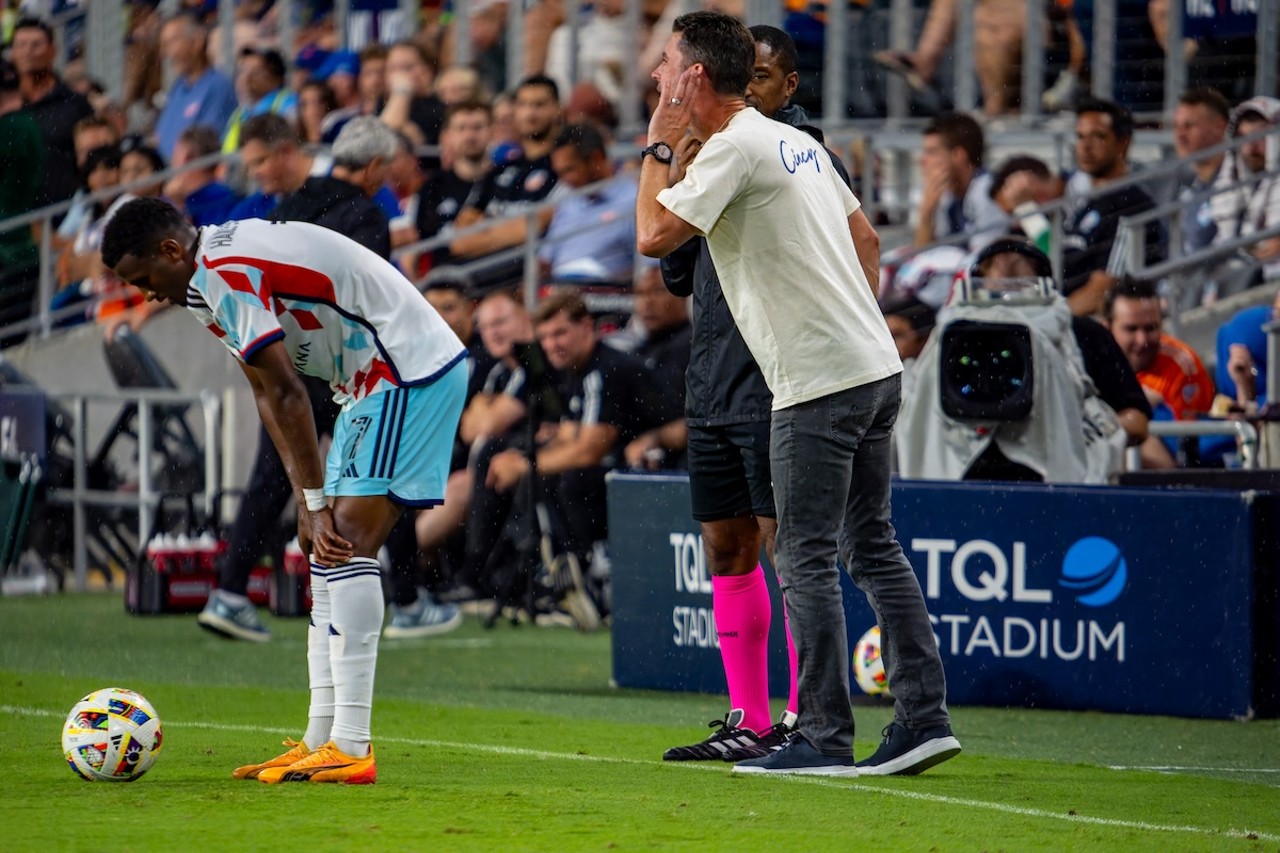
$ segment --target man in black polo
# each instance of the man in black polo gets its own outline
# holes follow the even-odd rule
[[[37,123],[44,146],[45,166],[34,204],[38,208],[70,198],[79,187],[73,140],[73,129],[77,122],[93,112],[88,100],[65,85],[54,71],[55,47],[52,30],[46,22],[33,18],[24,18],[15,25],[11,46],[12,60],[20,75],[20,87],[25,104]]]

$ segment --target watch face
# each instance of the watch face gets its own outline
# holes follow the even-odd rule
[[[673,158],[673,152],[670,146],[665,143],[660,142],[654,144],[650,149],[653,155],[659,162],[666,163],[670,163]]]

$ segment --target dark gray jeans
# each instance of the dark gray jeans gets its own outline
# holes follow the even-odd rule
[[[945,701],[945,676],[920,585],[898,541],[891,521],[890,466],[892,431],[900,406],[900,375],[773,412],[770,453],[779,526],[776,543],[776,569],[785,597],[799,659],[799,730],[818,751],[830,755],[850,756],[854,731],[849,675],[850,660],[836,559],[837,553],[874,610],[881,629],[882,651],[895,701],[895,720],[909,729],[921,729],[949,722]]]

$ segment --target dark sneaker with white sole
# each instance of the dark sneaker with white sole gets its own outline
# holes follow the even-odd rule
[[[950,725],[946,724],[918,730],[911,730],[894,721],[882,731],[883,741],[872,756],[857,763],[860,773],[869,776],[900,775],[916,775],[953,757],[962,751],[959,741],[954,737]]]
[[[733,769],[736,773],[779,775],[858,776],[859,770],[852,756],[831,756],[820,753],[801,734],[797,733],[789,738],[781,748],[765,756],[736,763]]]
[[[198,624],[203,628],[226,638],[244,640],[254,642],[268,642],[271,637],[270,631],[261,623],[256,607],[246,600],[243,604],[233,604],[224,599],[218,590],[214,590],[210,595],[204,608],[197,617]]]
[[[745,713],[739,709],[732,709],[725,720],[712,721],[708,726],[718,729],[706,739],[696,744],[668,749],[663,756],[663,761],[708,761],[729,760],[725,757],[732,751],[759,744],[760,738],[753,731],[740,727]]]

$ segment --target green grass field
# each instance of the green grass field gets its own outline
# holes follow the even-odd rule
[[[917,778],[812,779],[735,777],[728,765],[671,765],[659,760],[664,748],[702,737],[701,725],[724,712],[724,698],[612,689],[608,635],[502,625],[487,632],[474,620],[444,638],[382,644],[373,721],[380,777],[376,786],[266,785],[231,780],[231,767],[274,754],[282,737],[300,735],[307,711],[304,620],[271,620],[274,641],[265,645],[226,642],[198,630],[192,617],[129,617],[115,595],[71,595],[44,599],[0,599],[0,764],[7,772],[0,812],[0,850],[576,850],[689,848],[707,850],[1280,850],[1280,721],[1241,723],[964,707],[951,709],[965,753]],[[149,775],[129,785],[80,782],[65,765],[59,746],[60,725],[72,704],[86,692],[112,684],[136,689],[152,700],[164,723],[164,751]],[[858,756],[870,753],[892,709],[881,704],[858,706]]]

